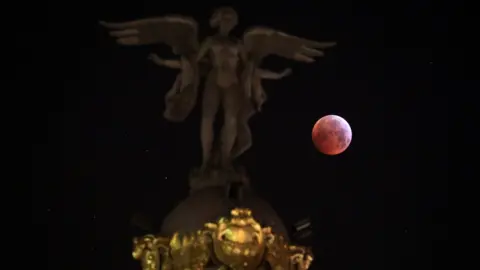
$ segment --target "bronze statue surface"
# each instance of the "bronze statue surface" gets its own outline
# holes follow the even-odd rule
[[[293,60],[308,63],[315,62],[315,57],[324,56],[323,49],[335,46],[334,42],[319,42],[295,36],[267,27],[252,27],[244,32],[242,39],[238,39],[229,33],[237,25],[238,15],[232,8],[224,7],[216,10],[210,20],[210,26],[218,29],[217,33],[198,42],[198,24],[194,19],[186,16],[172,15],[120,23],[100,23],[110,30],[110,35],[116,38],[117,43],[124,45],[166,44],[171,47],[174,53],[179,56],[179,60],[164,60],[154,55],[148,57],[157,64],[181,70],[172,87],[165,97],[166,106],[164,115],[167,120],[178,122],[183,121],[195,107],[201,76],[206,80],[201,101],[202,113],[200,134],[203,154],[202,169],[206,170],[217,165],[224,169],[232,168],[232,161],[252,146],[251,132],[248,123],[249,118],[260,110],[266,99],[265,91],[261,86],[261,79],[279,79],[289,74],[288,69],[278,74],[259,68],[265,56],[274,55]],[[220,107],[223,109],[224,122],[219,139],[214,138],[213,125]],[[214,153],[217,147],[219,153]]]

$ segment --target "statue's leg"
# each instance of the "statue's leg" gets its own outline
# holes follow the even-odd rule
[[[214,131],[213,127],[216,114],[218,110],[220,102],[220,98],[218,88],[214,79],[214,74],[210,73],[205,84],[202,102],[202,109],[201,132],[202,154],[203,161],[202,162],[202,168],[205,168],[209,162],[211,157],[213,143],[214,137]]]
[[[241,96],[241,89],[238,85],[234,85],[227,89],[222,89],[222,100],[224,112],[224,122],[223,127],[221,133],[221,151],[222,165],[227,167],[231,167],[231,152],[236,140],[237,136],[239,110],[241,106],[242,101]]]

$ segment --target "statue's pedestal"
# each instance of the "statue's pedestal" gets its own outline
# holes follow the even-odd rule
[[[203,171],[200,169],[195,169],[191,172],[189,181],[190,189],[190,194],[206,188],[217,187],[227,187],[233,184],[239,184],[245,187],[249,187],[249,180],[244,169],[243,168],[239,168],[228,170],[220,168],[213,168]]]

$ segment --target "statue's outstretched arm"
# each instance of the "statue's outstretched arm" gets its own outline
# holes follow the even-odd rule
[[[175,69],[180,69],[182,68],[180,60],[171,60],[163,59],[159,57],[155,54],[150,54],[148,58],[148,59],[152,61],[156,64],[160,66],[164,66],[168,68]]]
[[[278,80],[287,76],[291,74],[292,72],[293,71],[289,68],[286,69],[279,73],[267,70],[261,69],[257,69],[257,73],[258,75],[261,79],[265,79]]]

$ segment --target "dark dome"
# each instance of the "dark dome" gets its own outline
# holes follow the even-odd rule
[[[195,231],[202,228],[205,223],[210,222],[215,222],[220,216],[228,216],[231,209],[235,207],[243,207],[250,208],[254,217],[263,226],[271,226],[274,233],[282,235],[288,239],[288,233],[281,220],[271,206],[264,200],[255,194],[251,189],[245,188],[242,193],[242,198],[237,203],[229,198],[225,187],[209,187],[193,192],[167,215],[163,222],[161,230],[162,234],[170,235],[176,232],[188,232]]]

